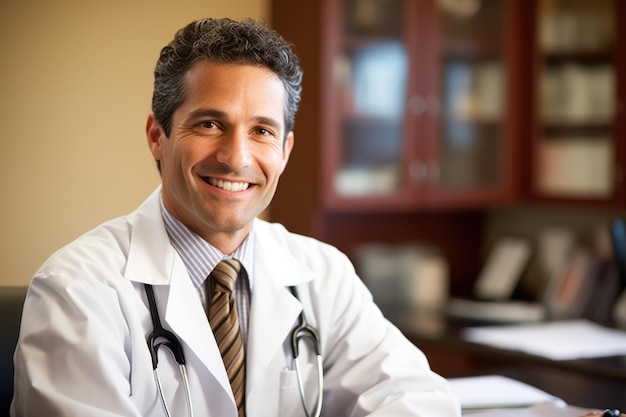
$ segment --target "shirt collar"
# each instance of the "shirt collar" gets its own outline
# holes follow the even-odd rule
[[[166,209],[161,195],[160,202],[161,212],[171,244],[181,257],[191,278],[192,282],[197,289],[203,284],[206,278],[219,261],[232,257],[238,259],[245,268],[248,276],[248,283],[252,288],[253,266],[252,256],[253,251],[255,228],[254,226],[239,248],[230,256],[224,254],[212,245],[207,242],[177,219]]]

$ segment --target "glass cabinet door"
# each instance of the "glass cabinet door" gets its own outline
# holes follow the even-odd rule
[[[457,201],[461,204],[472,201],[488,203],[513,188],[506,169],[510,141],[504,128],[508,114],[507,70],[509,63],[507,20],[511,18],[510,7],[516,0],[340,0],[339,30],[333,52],[333,115],[333,137],[329,141],[334,153],[327,163],[333,172],[328,183],[342,204],[354,197],[373,197],[368,201],[381,205],[413,207]]]
[[[403,0],[347,0],[344,2],[340,54],[334,60],[335,87],[340,91],[339,119],[338,150],[338,168],[334,175],[333,186],[336,193],[344,197],[388,194],[396,191],[401,187],[404,128],[404,118],[408,79],[408,60],[402,25]]]
[[[503,182],[504,148],[505,141],[503,128],[506,114],[507,78],[505,49],[506,6],[511,2],[507,0],[437,0],[439,24],[439,54],[438,58],[440,98],[440,117],[438,125],[438,138],[435,142],[435,172],[430,175],[434,177],[436,187],[442,192],[455,192],[496,188]]]

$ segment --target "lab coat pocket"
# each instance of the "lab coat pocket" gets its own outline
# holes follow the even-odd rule
[[[306,417],[302,400],[298,384],[297,375],[296,371],[292,369],[282,369],[280,379],[280,395],[279,404],[280,416]],[[307,406],[311,412],[316,405],[317,393],[317,382],[314,374],[315,368],[312,364],[301,364],[302,375],[305,388]]]

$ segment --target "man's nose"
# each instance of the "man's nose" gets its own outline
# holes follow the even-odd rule
[[[252,160],[250,143],[245,132],[234,131],[224,136],[217,157],[218,161],[234,170],[240,169],[250,165]]]

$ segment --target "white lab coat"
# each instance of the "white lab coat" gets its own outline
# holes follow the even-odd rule
[[[139,209],[127,216],[103,224],[54,254],[37,272],[29,287],[15,360],[15,394],[12,406],[12,417],[104,416],[164,416],[154,379],[146,338],[153,328],[142,283],[153,284],[162,322],[180,338],[186,357],[193,408],[197,417],[235,417],[237,413],[221,357],[203,308],[182,261],[169,242],[161,216],[158,189]],[[289,336],[303,307],[309,322],[319,330],[325,367],[323,416],[336,417],[361,416],[458,416],[461,412],[444,379],[430,371],[425,356],[384,319],[343,253],[316,240],[287,232],[282,226],[256,220],[255,264],[247,349],[247,417],[291,417],[304,416],[292,361]],[[159,372],[173,417],[188,416],[178,369],[168,353],[159,354]],[[314,360],[309,356],[303,363],[310,408],[316,391]],[[287,290],[289,285],[298,285],[300,301]]]

